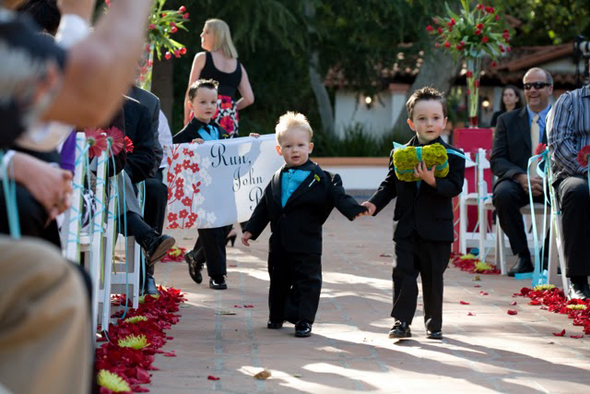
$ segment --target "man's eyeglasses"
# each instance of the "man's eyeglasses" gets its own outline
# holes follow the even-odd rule
[[[542,82],[535,82],[531,83],[525,83],[523,86],[525,90],[529,90],[533,87],[537,90],[539,90],[543,88],[551,85],[550,83]]]

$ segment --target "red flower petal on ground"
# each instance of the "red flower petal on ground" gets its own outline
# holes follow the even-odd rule
[[[551,333],[555,336],[562,337],[565,335],[566,331],[564,328],[561,332],[555,333]]]
[[[177,355],[175,353],[171,352],[165,352],[164,355],[166,357],[176,357]]]
[[[254,308],[254,305],[244,305],[244,308]]]
[[[518,302],[514,301],[513,302],[509,304],[512,306],[514,306],[518,304],[516,303]]]
[[[582,334],[580,335],[570,335],[570,338],[579,339],[584,337],[584,335]]]
[[[470,305],[470,303],[469,302],[461,301],[460,300],[460,304],[463,305]]]
[[[509,315],[516,315],[519,313],[515,310],[508,310],[507,313]]]
[[[208,380],[217,381],[221,379],[218,377],[212,376],[214,375],[209,375],[207,378]]]
[[[480,290],[480,295],[485,296],[489,295],[487,292],[481,291]]]
[[[475,314],[471,312],[469,312],[468,311],[467,316],[475,316]]]
[[[481,288],[481,285],[474,285],[474,288]]]

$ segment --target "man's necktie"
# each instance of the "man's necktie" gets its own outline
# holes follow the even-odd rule
[[[532,120],[531,129],[530,128],[531,136],[531,156],[534,156],[537,147],[539,143],[540,127],[538,123],[539,118],[539,114],[535,114]],[[538,159],[531,164],[530,170],[530,176],[534,177],[538,176],[536,171],[538,164]]]
[[[540,127],[538,123],[539,118],[539,114],[535,114],[532,120],[531,129],[530,128],[531,136],[531,152],[533,156],[539,143]]]

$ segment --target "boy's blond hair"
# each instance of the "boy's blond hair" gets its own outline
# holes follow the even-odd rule
[[[406,104],[409,119],[413,121],[413,114],[414,108],[416,103],[420,101],[434,100],[440,102],[442,107],[444,117],[447,117],[447,101],[443,93],[439,92],[437,89],[427,86],[420,89],[416,90],[408,100]]]
[[[210,28],[212,31],[214,39],[214,45],[212,51],[222,49],[225,57],[230,58],[238,58],[238,54],[233,43],[229,27],[225,21],[219,19],[213,18],[214,19],[209,19],[205,22],[205,26]]]
[[[280,139],[288,130],[293,129],[298,129],[303,130],[308,132],[310,136],[310,142],[313,137],[313,131],[306,116],[302,114],[297,112],[290,111],[280,117],[275,129],[277,142],[280,144]]]

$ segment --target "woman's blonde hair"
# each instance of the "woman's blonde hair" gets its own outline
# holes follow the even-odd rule
[[[209,19],[205,22],[205,26],[211,29],[214,39],[214,46],[211,51],[222,49],[225,57],[230,58],[238,58],[238,54],[232,41],[230,29],[226,22],[222,20],[213,18],[214,19]]]
[[[308,132],[310,137],[310,142],[313,137],[313,130],[310,125],[308,120],[303,114],[296,112],[290,111],[280,117],[275,129],[277,142],[280,144],[280,140],[283,135],[288,131],[292,129],[296,129],[303,130]]]

